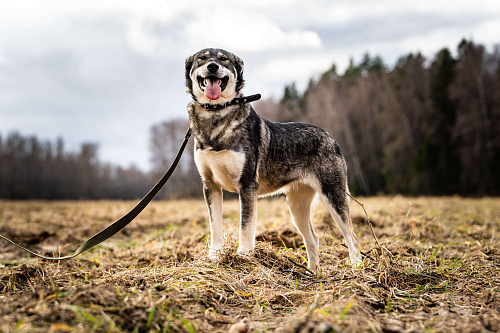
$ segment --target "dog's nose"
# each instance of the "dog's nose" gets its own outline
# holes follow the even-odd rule
[[[207,67],[208,71],[213,73],[217,71],[219,69],[219,65],[217,63],[213,62],[212,62],[207,65]]]

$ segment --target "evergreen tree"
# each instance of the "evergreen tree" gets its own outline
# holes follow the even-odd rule
[[[452,145],[452,132],[456,117],[456,102],[450,98],[449,89],[455,76],[455,71],[456,61],[452,56],[449,50],[445,48],[438,52],[430,68],[430,90],[432,105],[432,112],[427,115],[428,129],[426,137],[425,150],[425,156],[421,156],[422,160],[422,164],[425,168],[426,174],[434,188],[427,190],[431,193],[438,194],[448,194],[458,191],[456,185],[458,181],[460,164]]]
[[[279,121],[283,122],[287,122],[296,121],[300,120],[304,113],[303,106],[303,100],[298,91],[295,83],[285,86],[284,93],[280,103],[279,117]]]

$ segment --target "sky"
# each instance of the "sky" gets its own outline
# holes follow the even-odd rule
[[[134,164],[146,172],[150,167],[150,127],[168,119],[187,118],[186,105],[191,101],[184,84],[184,62],[187,57],[206,47],[223,48],[236,54],[245,61],[245,94],[261,93],[264,98],[280,99],[285,85],[294,82],[302,92],[311,78],[315,78],[335,63],[340,73],[347,67],[350,57],[359,62],[365,52],[381,56],[389,67],[400,57],[411,52],[420,52],[431,59],[443,46],[454,50],[464,36],[491,49],[500,43],[500,0],[429,0],[410,1],[382,0],[360,1],[311,0],[307,1],[285,0],[224,1],[96,0],[0,0],[0,134],[4,137],[13,131],[51,141],[63,137],[67,149],[77,151],[83,142],[99,143],[99,160],[126,167]]]

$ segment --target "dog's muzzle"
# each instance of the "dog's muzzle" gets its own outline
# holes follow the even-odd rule
[[[217,100],[221,95],[222,91],[226,88],[229,78],[228,75],[222,78],[218,78],[217,76],[211,75],[204,78],[198,75],[198,82],[200,89],[204,92],[205,96],[211,100]]]

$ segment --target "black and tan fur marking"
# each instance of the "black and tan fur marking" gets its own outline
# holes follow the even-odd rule
[[[195,138],[195,161],[203,182],[204,194],[208,208],[211,228],[210,258],[217,259],[219,250],[223,247],[222,218],[222,189],[238,193],[240,200],[240,227],[238,252],[246,254],[254,250],[257,197],[281,193],[285,194],[293,222],[304,239],[308,256],[308,269],[317,269],[319,239],[311,222],[310,213],[311,203],[316,195],[323,201],[346,239],[351,261],[355,266],[360,263],[358,243],[350,221],[346,163],[338,144],[326,131],[311,125],[300,123],[274,123],[261,118],[249,104],[231,106],[218,111],[206,111],[200,104],[223,104],[241,95],[243,84],[243,61],[232,53],[219,49],[205,49],[186,59],[186,85],[193,99],[188,108],[191,128]],[[219,83],[222,95],[216,100],[210,100],[204,93],[204,81],[208,75]]]

